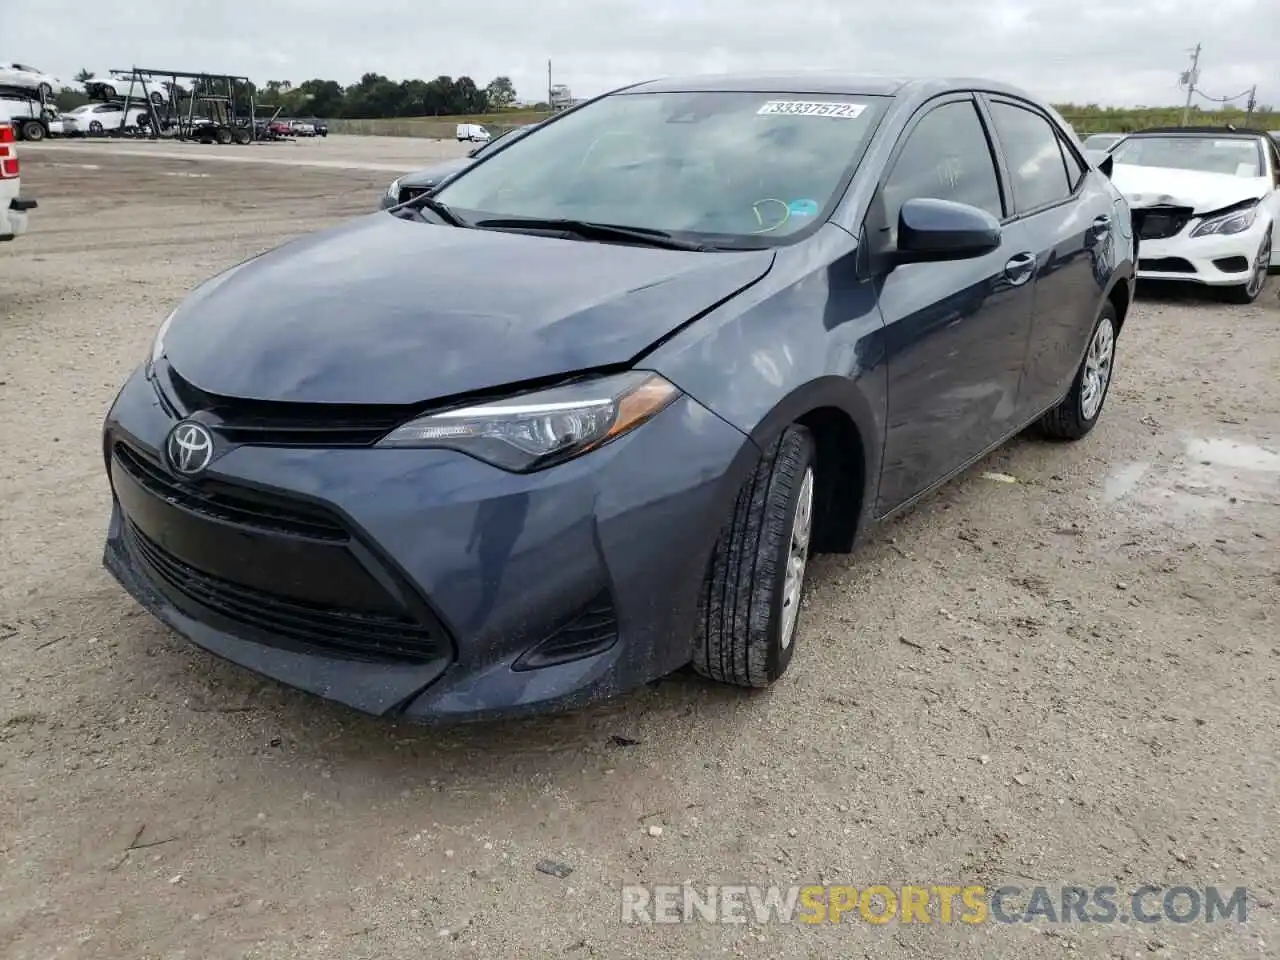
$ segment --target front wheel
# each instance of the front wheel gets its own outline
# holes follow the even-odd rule
[[[1087,435],[1097,423],[1111,383],[1114,368],[1115,346],[1118,323],[1114,306],[1109,301],[1104,307],[1093,329],[1087,350],[1068,394],[1059,404],[1044,415],[1039,424],[1040,430],[1047,438],[1057,440],[1078,440]]]
[[[693,666],[702,676],[742,687],[767,687],[785,673],[793,654],[812,531],[815,485],[814,442],[808,429],[794,424],[771,446],[737,496],[733,512],[713,551],[698,618]]]
[[[1272,236],[1270,230],[1265,235],[1259,250],[1248,281],[1241,285],[1225,288],[1224,295],[1229,302],[1243,305],[1253,303],[1262,292],[1269,274],[1272,249]]]
[[[90,122],[88,129],[90,134],[95,135],[99,135],[103,134],[104,130],[102,123],[99,121],[95,120]]]

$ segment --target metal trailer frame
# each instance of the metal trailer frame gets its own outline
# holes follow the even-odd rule
[[[113,74],[126,75],[140,86],[151,118],[151,139],[165,137],[164,131],[176,124],[176,138],[182,140],[198,140],[205,142],[248,144],[261,139],[257,135],[257,106],[253,83],[245,76],[136,67],[127,69],[112,69]],[[147,82],[154,86],[158,82],[169,81],[168,95],[165,99],[166,112],[174,115],[168,127],[163,124]],[[217,105],[211,112],[218,118],[210,117],[213,132],[211,136],[197,130],[195,111],[197,102]],[[191,81],[192,87],[186,117],[182,115],[181,95],[174,95],[179,79]],[[237,114],[236,83],[244,85],[247,112],[244,116]],[[138,98],[125,97],[126,116],[131,98],[135,103]],[[220,87],[225,90],[225,96],[216,92]]]

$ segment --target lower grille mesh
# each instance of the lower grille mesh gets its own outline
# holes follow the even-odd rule
[[[448,642],[424,625],[403,619],[320,607],[280,597],[218,578],[194,569],[167,552],[130,523],[126,534],[132,552],[148,566],[158,579],[184,597],[225,618],[263,632],[265,641],[277,640],[277,646],[323,653],[334,658],[374,662],[425,663],[448,655]]]

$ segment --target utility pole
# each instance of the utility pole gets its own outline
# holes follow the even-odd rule
[[[1201,46],[1198,42],[1192,53],[1191,68],[1181,75],[1179,83],[1185,83],[1187,87],[1187,96],[1182,117],[1181,126],[1188,125],[1192,100],[1198,80],[1198,62],[1201,51]]]
[[[548,58],[547,67],[547,102],[549,108],[553,108],[552,97],[552,67],[551,60]]]
[[[1245,121],[1245,126],[1248,127],[1251,122],[1251,117],[1256,105],[1256,83],[1250,91],[1247,103],[1247,111]]]

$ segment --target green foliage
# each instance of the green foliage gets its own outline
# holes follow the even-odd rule
[[[265,104],[282,107],[282,115],[361,119],[390,118],[429,118],[462,115],[489,117],[493,111],[505,110],[516,98],[516,90],[508,77],[497,77],[482,89],[468,76],[453,77],[442,75],[430,80],[415,79],[395,82],[383,75],[371,72],[363,75],[357,83],[344,88],[334,81],[315,78],[294,86],[287,81],[270,81],[257,91],[258,100]]]
[[[1175,106],[1161,107],[1119,107],[1105,108],[1095,104],[1059,104],[1055,108],[1080,136],[1106,132],[1123,133],[1155,127],[1178,126],[1182,123],[1183,108]],[[1241,109],[1205,110],[1193,105],[1187,124],[1195,126],[1246,126],[1257,129],[1280,129],[1280,114],[1267,107],[1258,108],[1250,115]]]

